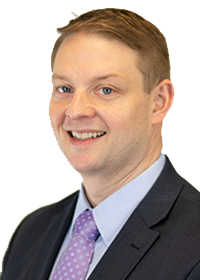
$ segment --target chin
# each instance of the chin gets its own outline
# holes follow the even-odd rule
[[[74,169],[80,173],[86,171],[90,170],[92,168],[90,163],[86,160],[82,158],[79,157],[78,159],[77,157],[75,158],[67,157],[67,158],[69,162],[73,167]]]
[[[80,162],[69,161],[70,163],[77,172],[81,174],[80,175],[84,176],[85,175],[89,175],[94,176],[96,173],[99,174],[99,169],[97,165],[87,162],[84,162],[80,161],[82,162],[78,161]]]

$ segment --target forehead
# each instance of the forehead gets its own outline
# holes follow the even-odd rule
[[[67,37],[62,43],[59,48],[56,55],[55,59],[55,63],[59,61],[61,63],[66,57],[70,63],[73,59],[75,63],[76,62],[81,59],[82,60],[86,59],[88,65],[91,60],[107,60],[110,62],[118,64],[120,59],[121,64],[123,61],[128,62],[130,59],[133,63],[135,61],[138,55],[137,52],[132,49],[124,43],[116,39],[112,38],[103,37],[103,35],[93,34],[77,33]],[[87,59],[90,58],[90,60]]]
[[[108,72],[112,70],[119,71],[132,70],[136,69],[139,57],[137,52],[132,49],[124,43],[114,38],[107,38],[102,35],[96,34],[77,33],[69,36],[64,40],[59,48],[55,58],[53,73],[59,70],[72,70],[77,69],[86,71],[87,70],[92,69],[96,71],[101,70],[107,70]]]

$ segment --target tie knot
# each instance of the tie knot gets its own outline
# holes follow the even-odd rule
[[[75,225],[74,233],[78,234],[79,235],[83,236],[91,240],[95,240],[99,234],[98,228],[97,227],[95,223],[93,215],[91,211],[85,211],[81,213],[76,220]]]

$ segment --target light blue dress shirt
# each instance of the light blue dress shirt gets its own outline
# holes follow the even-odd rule
[[[95,244],[94,255],[87,274],[87,279],[101,258],[117,235],[132,213],[143,199],[149,191],[157,179],[161,172],[164,166],[165,162],[165,157],[162,153],[157,161],[146,170],[129,183],[107,198],[94,208],[91,207],[85,195],[84,190],[82,185],[71,225],[67,233],[58,255],[53,268],[52,273],[62,253],[68,245],[72,234],[75,221],[78,216],[86,209],[92,210],[95,221],[100,233],[100,235]]]

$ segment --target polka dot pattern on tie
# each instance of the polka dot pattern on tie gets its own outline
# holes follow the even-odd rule
[[[94,220],[93,216],[91,211],[86,211],[78,217],[76,221],[75,226],[74,233],[76,233],[81,236],[85,237],[92,240],[96,239],[99,233],[95,223]]]
[[[95,240],[99,234],[99,232],[97,228],[91,211],[84,211],[76,220],[75,227],[72,238],[69,245],[63,253],[60,258],[53,274],[50,280],[84,280],[88,270],[92,257],[94,246]]]

